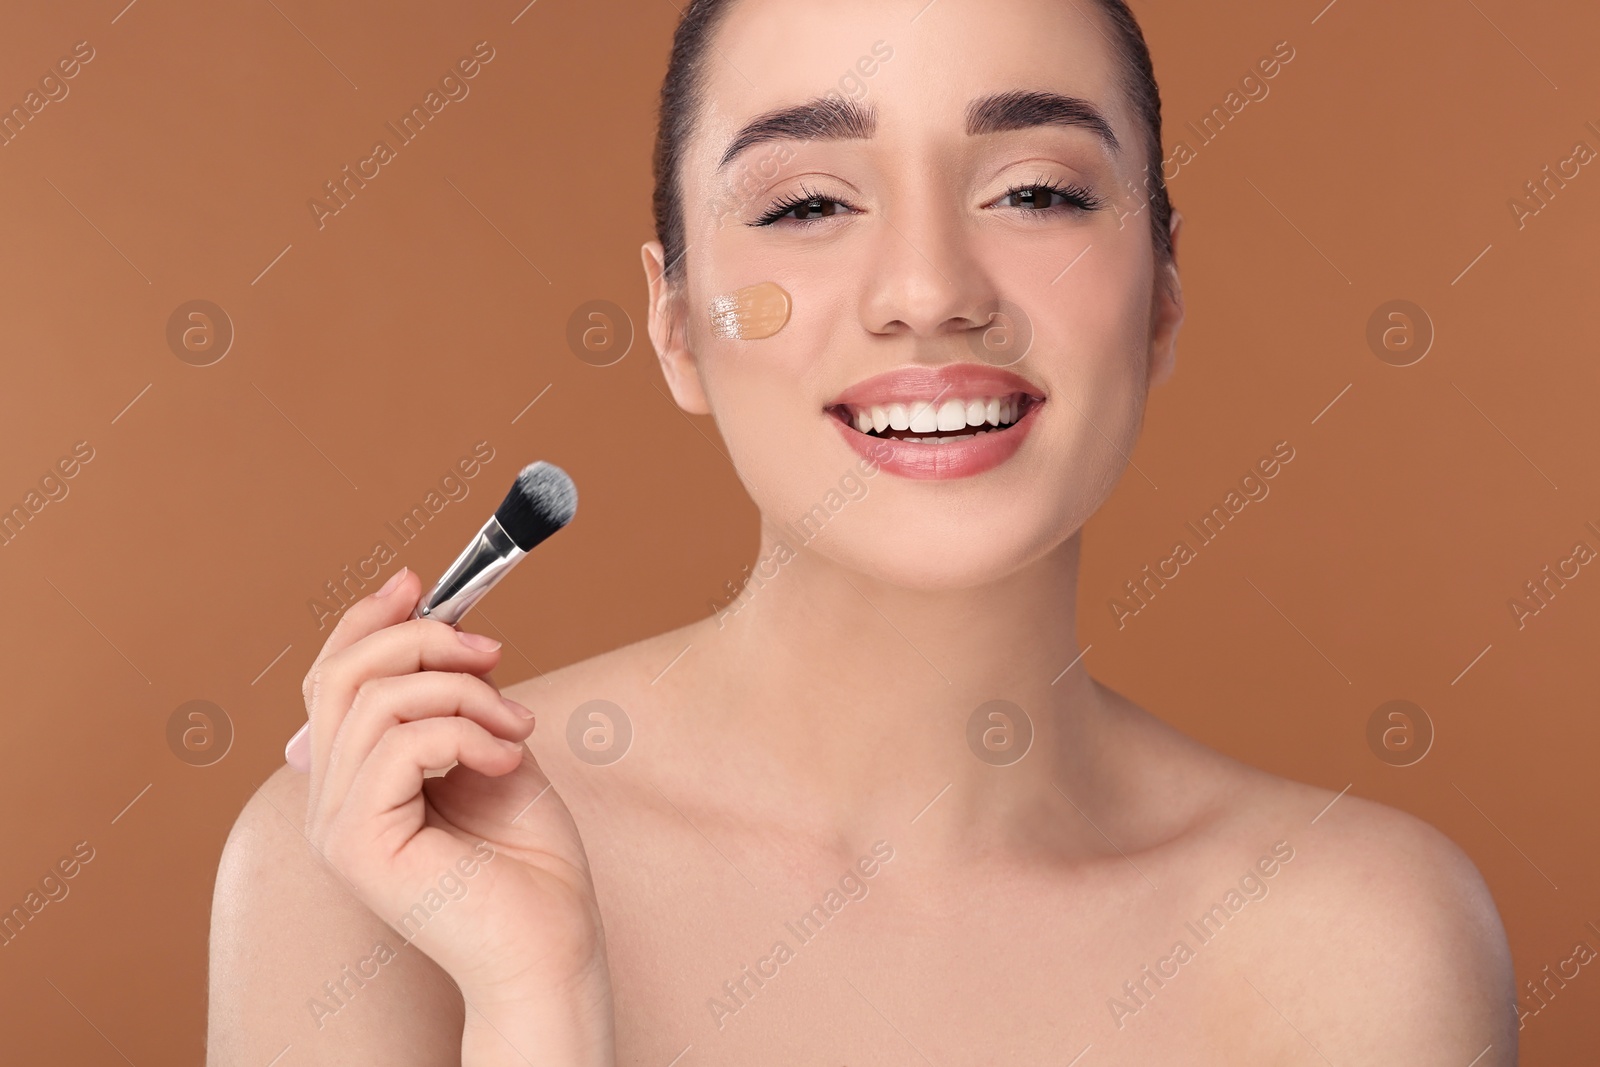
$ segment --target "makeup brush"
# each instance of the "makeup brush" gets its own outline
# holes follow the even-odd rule
[[[435,586],[412,611],[411,618],[433,618],[453,625],[533,548],[570,522],[576,511],[577,497],[575,485],[563,469],[539,460],[523,468],[505,499]],[[309,721],[294,734],[285,747],[285,760],[291,768],[305,773],[310,770]]]
[[[512,488],[491,517],[412,613],[412,618],[430,618],[454,624],[528,552],[571,521],[577,506],[577,492],[571,477],[559,467],[544,461],[537,461],[521,469]]]

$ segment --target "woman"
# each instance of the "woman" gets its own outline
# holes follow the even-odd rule
[[[1171,373],[1182,304],[1174,253],[1180,227],[1160,178],[1160,109],[1141,34],[1119,0],[695,1],[684,11],[665,88],[657,163],[657,239],[644,246],[652,339],[673,398],[687,413],[711,413],[763,520],[762,547],[742,597],[712,618],[498,692],[485,678],[500,658],[494,641],[407,616],[423,587],[408,571],[348,610],[305,679],[309,739],[246,807],[224,853],[214,914],[211,1063],[548,1064],[1288,1063],[1505,1065],[1516,1062],[1511,964],[1498,916],[1474,866],[1443,836],[1401,812],[1251,770],[1184,737],[1087,674],[1074,629],[1080,531],[1119,479],[1140,428],[1148,389]],[[627,758],[605,764],[566,727],[618,728],[620,707],[635,737]],[[739,293],[777,301],[740,319]]]

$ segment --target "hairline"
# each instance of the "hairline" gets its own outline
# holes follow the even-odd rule
[[[685,148],[699,131],[707,95],[705,67],[715,48],[715,38],[740,0],[712,0],[717,4],[701,30],[703,37],[692,60],[682,72],[683,111],[671,132],[674,148],[671,171],[666,177],[666,188],[675,194],[676,203],[667,209],[675,214],[680,245],[677,256],[662,265],[668,287],[674,287],[688,269],[678,263],[687,256],[685,193],[680,172],[688,154]],[[1134,46],[1120,26],[1113,25],[1114,34],[1088,16],[1094,29],[1108,42],[1115,70],[1114,83],[1121,98],[1120,103],[1130,114],[1148,159],[1140,171],[1142,192],[1148,194],[1159,183],[1169,216],[1172,210],[1161,169],[1163,162],[1159,127],[1161,119],[1159,93],[1151,70],[1151,88],[1157,93],[1152,114],[1147,122],[1144,108],[1140,106],[1143,93],[1142,64]],[[1160,232],[1153,213],[1149,228],[1158,266],[1173,259],[1169,232]],[[1115,20],[1106,0],[1091,0],[1091,5],[1105,21]],[[1147,194],[1139,211],[1152,206],[1156,197]],[[1142,29],[1129,9],[1135,31],[1142,37]],[[1082,10],[1074,0],[1068,2]]]

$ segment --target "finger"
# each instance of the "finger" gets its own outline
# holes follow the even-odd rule
[[[487,672],[498,662],[500,643],[482,635],[462,632],[438,620],[412,619],[386,627],[327,657],[312,673],[312,696],[310,707],[311,804],[315,805],[328,755],[346,713],[362,685],[379,677],[408,674],[423,670],[450,671],[472,674]]]
[[[293,770],[303,773],[310,772],[310,723],[308,719],[291,737],[284,747],[285,762]]]
[[[377,678],[361,686],[336,735],[321,780],[316,803],[326,812],[338,809],[350,784],[386,732],[403,723],[456,714],[473,721],[501,739],[522,742],[534,731],[533,711],[503,697],[497,690],[475,677],[463,673],[429,672]]]
[[[342,615],[308,670],[307,676],[328,657],[348,647],[367,635],[408,618],[421,593],[421,582],[408,567],[403,567],[374,592],[351,605]]]
[[[401,723],[385,732],[354,777],[340,807],[323,824],[329,828],[324,845],[357,861],[374,854],[392,858],[424,825],[421,794],[425,771],[455,762],[488,776],[497,777],[513,772],[529,754],[523,743],[497,738],[476,723],[457,715]]]
[[[415,579],[408,567],[403,567],[372,594],[351,606],[341,617],[302,680],[302,693],[308,714],[308,722],[300,727],[285,745],[285,761],[292,769],[308,773],[311,766],[309,715],[314,705],[317,671],[326,658],[348,647],[369,634],[407,618],[420,596],[420,581]]]

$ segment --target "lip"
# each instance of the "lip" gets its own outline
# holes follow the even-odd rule
[[[956,364],[939,367],[915,367],[886,372],[855,384],[827,405],[824,414],[837,426],[847,445],[886,472],[915,480],[948,480],[978,475],[1001,465],[1018,451],[1047,401],[1043,389],[1021,376],[999,368],[976,364]],[[931,401],[951,395],[966,396],[1024,393],[1031,398],[1019,420],[1003,431],[978,434],[962,441],[942,444],[913,443],[861,433],[833,413],[840,405],[864,405]]]
[[[907,403],[921,400],[932,401],[941,396],[1001,395],[1018,392],[1030,394],[1037,402],[1047,399],[1040,386],[1010,371],[982,364],[961,363],[936,367],[922,366],[903,368],[883,373],[859,382],[837,396],[825,406]]]

